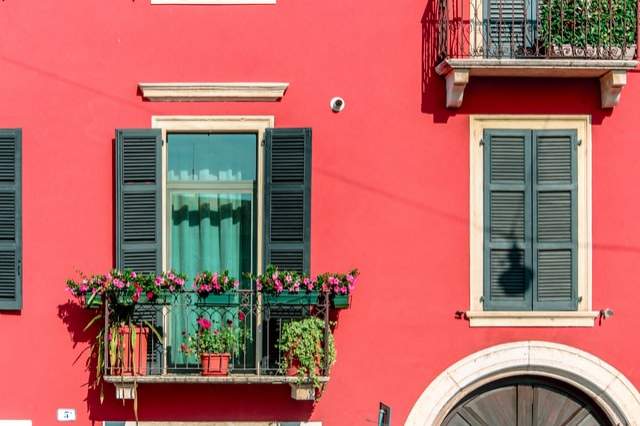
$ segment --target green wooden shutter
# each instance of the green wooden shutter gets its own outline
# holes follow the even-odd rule
[[[485,21],[484,28],[485,35],[484,42],[485,55],[489,57],[515,57],[524,55],[524,48],[532,48],[537,27],[537,0],[484,0],[484,17]]]
[[[162,268],[161,205],[162,201],[161,186],[161,131],[156,129],[120,130],[116,131],[116,172],[115,177],[116,199],[116,267],[124,269],[129,269],[143,273],[151,273],[160,272]]]
[[[21,149],[22,133],[20,129],[0,129],[0,309],[7,310],[20,310],[22,306],[22,264],[21,189]]]
[[[535,275],[533,310],[577,310],[577,136],[575,130],[533,131],[533,161],[535,172],[533,191],[533,250]]]
[[[282,269],[308,273],[310,262],[311,168],[311,128],[299,129],[266,129],[265,228],[265,265],[273,264]]]
[[[483,140],[485,145],[484,154],[484,310],[531,310],[531,303],[532,252],[531,247],[531,166],[531,132],[524,130],[485,130]]]

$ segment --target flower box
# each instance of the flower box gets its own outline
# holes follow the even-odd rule
[[[285,292],[278,294],[268,294],[270,293],[263,294],[263,303],[270,305],[314,305],[319,304],[319,292],[313,291],[315,292],[308,292],[293,293]]]
[[[345,309],[350,307],[351,298],[349,294],[344,294],[346,295],[332,295],[331,300],[332,307],[336,309]]]
[[[239,297],[238,293],[234,292],[228,292],[230,293],[214,294],[209,294],[203,297],[199,296],[196,303],[197,305],[218,306],[231,306],[239,304]]]
[[[201,375],[206,376],[224,376],[228,375],[229,371],[229,366],[231,355],[228,353],[216,354],[218,353],[204,353],[200,355],[201,361]]]
[[[96,309],[101,307],[102,305],[102,298],[100,294],[96,294],[92,299],[90,295],[86,295],[82,303],[83,303],[84,308],[89,309]]]

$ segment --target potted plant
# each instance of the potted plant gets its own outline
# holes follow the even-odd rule
[[[337,309],[341,309],[348,308],[350,305],[352,291],[353,291],[358,280],[359,272],[356,268],[347,274],[329,273],[322,274],[317,277],[318,285],[322,292],[329,292],[332,306]]]
[[[268,304],[307,305],[313,305],[318,303],[319,299],[319,293],[317,289],[316,281],[309,276],[300,274],[292,271],[282,271],[273,265],[268,265],[264,273],[260,275],[253,276],[257,291],[262,292],[263,296],[263,303]]]
[[[298,382],[310,381],[317,390],[320,386],[319,377],[326,364],[329,369],[335,362],[336,354],[333,335],[329,330],[328,337],[328,350],[325,354],[325,322],[317,317],[308,317],[300,320],[293,320],[283,324],[280,337],[277,346],[282,355],[282,360],[280,366],[280,372],[289,376],[294,376],[298,378]],[[325,370],[324,375],[329,373]]]
[[[136,324],[134,320],[135,305],[144,302],[156,302],[163,293],[176,293],[184,290],[184,276],[170,271],[158,276],[151,274],[139,274],[134,271],[124,270],[114,270],[106,274],[100,274],[89,277],[81,272],[79,281],[67,280],[67,290],[85,307],[101,307],[104,300],[109,302],[109,329],[100,328],[93,349],[98,360],[98,371],[96,381],[100,380],[102,369],[106,363],[110,374],[123,375],[145,375],[147,370],[146,360],[149,332],[154,332],[161,339],[160,335],[148,321]],[[85,330],[104,317],[100,311],[88,323]],[[103,351],[105,339],[108,347],[108,359],[104,360]]]
[[[229,272],[226,270],[221,273],[205,271],[197,275],[194,280],[194,290],[198,295],[200,304],[213,305],[232,305],[237,303],[238,297],[236,292],[240,284],[239,280],[230,276]]]
[[[195,354],[200,357],[201,367],[201,374],[204,376],[224,376],[228,375],[230,361],[233,355],[239,351],[240,347],[240,343],[246,341],[246,336],[244,324],[245,315],[241,310],[238,314],[238,322],[228,319],[225,325],[217,327],[208,319],[200,316],[196,321],[197,325],[197,331],[192,335],[187,336],[186,342],[181,345],[182,352],[188,355]]]

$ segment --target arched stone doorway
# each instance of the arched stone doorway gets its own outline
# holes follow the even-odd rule
[[[481,387],[467,396],[455,406],[442,423],[443,426],[613,426],[600,407],[584,393],[559,381],[532,376],[519,376],[496,381]]]
[[[493,346],[472,354],[455,363],[435,378],[423,392],[414,405],[406,421],[406,426],[441,426],[448,415],[469,397],[485,387],[504,379],[511,379],[526,376],[561,384],[571,390],[571,395],[584,395],[605,417],[605,425],[636,426],[640,425],[640,394],[631,382],[620,372],[600,358],[579,349],[565,345],[541,341],[522,341]]]

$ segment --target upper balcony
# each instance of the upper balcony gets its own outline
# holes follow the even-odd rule
[[[621,91],[626,83],[626,71],[636,68],[638,0],[438,0],[437,35],[438,63],[435,71],[446,78],[447,107],[456,108],[461,105],[465,88],[471,76],[512,77],[575,77],[600,79],[602,108],[611,108],[618,103]]]

